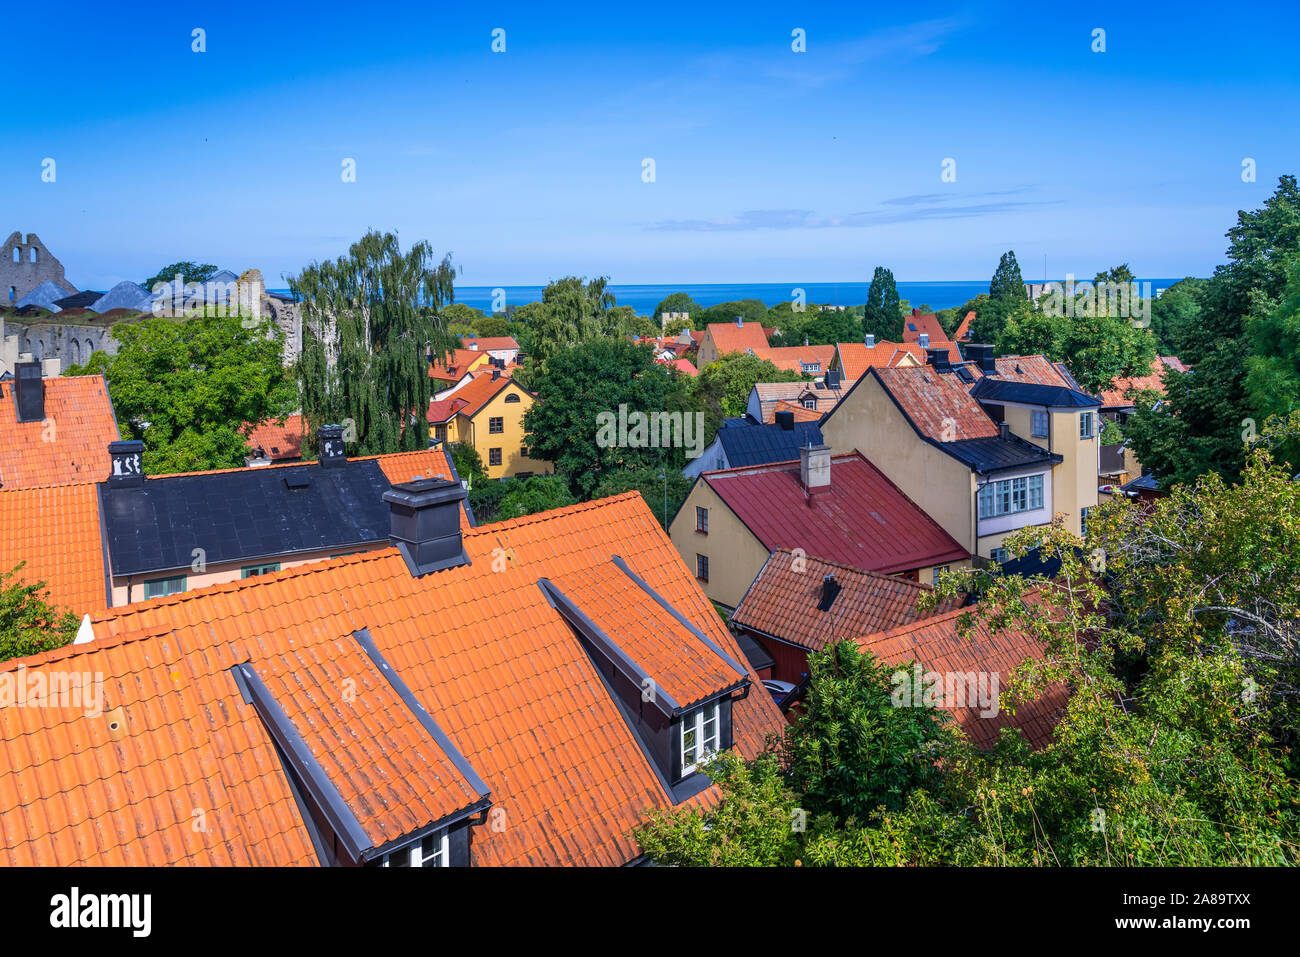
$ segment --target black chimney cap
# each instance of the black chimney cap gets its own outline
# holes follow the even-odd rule
[[[949,357],[949,353],[948,348],[944,346],[938,347],[929,347],[926,349],[927,357],[927,364],[935,366],[936,371],[945,372],[950,370]]]
[[[347,459],[342,426],[335,424],[322,425],[318,431],[319,445],[319,463],[321,467],[326,468],[337,467],[346,463]]]
[[[112,488],[128,487],[142,487],[145,479],[142,458],[145,446],[142,440],[123,440],[110,443],[108,449],[111,460],[111,471],[106,483]]]
[[[787,410],[780,410],[775,413],[775,423],[780,426],[783,431],[792,431],[794,424],[794,412]]]
[[[463,548],[460,522],[461,504],[468,494],[460,483],[445,479],[418,479],[393,485],[381,498],[390,505],[390,541],[399,549],[411,572],[415,577],[469,563],[468,557]]]

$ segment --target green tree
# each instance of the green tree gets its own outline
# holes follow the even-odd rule
[[[49,594],[44,582],[28,582],[19,577],[25,563],[21,563],[8,572],[0,571],[0,661],[44,652],[69,644],[75,636],[79,625],[78,617],[70,611],[57,609],[49,603]]]
[[[891,270],[878,265],[874,271],[870,285],[863,320],[863,334],[875,334],[877,341],[902,342],[903,324],[899,297],[895,280]]]
[[[1292,257],[1287,268],[1287,283],[1279,300],[1272,307],[1247,318],[1246,331],[1253,353],[1246,360],[1245,387],[1258,418],[1264,421],[1275,418],[1285,419],[1300,406],[1300,253]],[[1300,443],[1292,440],[1286,443],[1283,455],[1293,463],[1300,463]]]
[[[654,309],[652,317],[656,323],[662,325],[662,314],[667,313],[689,313],[691,322],[695,322],[697,314],[703,312],[703,308],[691,298],[689,294],[682,292],[675,292],[664,298]]]
[[[1152,304],[1151,331],[1156,340],[1158,352],[1162,355],[1181,356],[1188,338],[1196,335],[1195,327],[1199,319],[1201,310],[1200,295],[1205,285],[1205,280],[1188,277],[1167,288]]]
[[[1018,300],[1026,298],[1023,279],[1013,250],[1002,255],[990,282],[989,297],[995,300]]]
[[[151,292],[157,283],[174,283],[176,276],[180,276],[182,283],[204,283],[218,271],[218,267],[212,264],[200,264],[189,261],[182,261],[165,266],[152,276],[143,281],[140,285]]]
[[[322,423],[352,423],[356,437],[355,453],[375,454],[428,448],[429,431],[425,413],[432,393],[425,350],[442,359],[455,345],[438,313],[454,301],[454,269],[449,254],[438,262],[427,242],[419,242],[404,254],[395,235],[370,231],[334,262],[313,263],[289,283],[301,302],[304,345],[296,367],[304,419],[313,438]]]
[[[638,491],[665,530],[691,489],[692,481],[684,476],[679,469],[636,468],[608,473],[604,476],[591,495],[593,499],[616,495],[631,491]]]
[[[282,363],[282,335],[270,321],[250,327],[245,319],[234,315],[193,317],[182,320],[160,317],[114,327],[120,350],[112,357],[97,351],[86,366],[68,368],[67,375],[104,373],[122,435],[145,441],[144,468],[150,474],[241,467],[247,454],[245,424],[283,417],[293,410],[296,400],[292,382]]]
[[[748,353],[727,353],[705,366],[692,381],[691,390],[696,406],[704,411],[708,421],[710,436],[725,417],[744,416],[749,396],[756,383],[796,382],[804,379],[800,373],[779,368],[770,361]]]
[[[1210,470],[1230,479],[1239,474],[1245,462],[1245,437],[1265,424],[1258,397],[1248,395],[1245,379],[1256,344],[1247,331],[1274,310],[1286,287],[1287,270],[1300,251],[1300,192],[1294,175],[1281,176],[1278,188],[1259,210],[1238,213],[1237,223],[1228,232],[1228,263],[1219,266],[1198,294],[1200,311],[1193,326],[1187,330],[1178,356],[1195,370],[1188,376],[1167,371],[1163,380],[1168,394],[1161,406],[1140,408],[1127,425],[1133,448],[1140,461],[1166,484],[1191,481]],[[1266,401],[1274,409],[1287,400],[1284,393],[1275,391]]]
[[[530,455],[555,463],[557,471],[567,476],[572,493],[580,499],[588,499],[606,475],[630,468],[681,468],[686,456],[682,448],[627,447],[616,442],[602,444],[601,421],[612,415],[616,420],[622,405],[630,412],[690,412],[690,408],[682,377],[669,367],[656,364],[650,349],[623,339],[593,339],[553,354],[547,362],[545,375],[537,385],[537,400],[524,415]]]
[[[475,447],[468,443],[450,443],[449,448],[455,469],[460,478],[468,481],[470,490],[488,482],[487,473],[480,455]]]
[[[695,328],[704,329],[707,324],[724,323],[733,323],[738,316],[746,322],[761,325],[766,323],[768,316],[768,309],[759,299],[747,298],[740,300],[722,303],[702,310],[698,323],[692,316],[692,323]]]
[[[566,480],[559,475],[539,475],[515,481],[499,503],[497,511],[500,520],[520,517],[573,504],[577,501],[570,492]]]
[[[502,315],[493,315],[489,316],[483,316],[474,320],[472,324],[474,335],[481,338],[490,338],[511,336],[510,324]]]

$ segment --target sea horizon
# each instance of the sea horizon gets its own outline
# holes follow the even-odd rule
[[[743,299],[757,299],[769,308],[781,302],[791,302],[801,289],[806,303],[851,306],[865,304],[870,287],[870,281],[835,283],[797,283],[638,284],[610,285],[606,288],[615,298],[616,304],[631,306],[641,315],[649,316],[663,299],[674,292],[684,292],[703,308]],[[928,306],[933,311],[962,305],[990,288],[988,280],[959,280],[955,281],[897,281],[899,297],[914,307]],[[544,285],[514,285],[510,286],[460,286],[455,288],[455,301],[491,314],[500,289],[504,293],[504,305],[508,307],[541,301]],[[1154,295],[1187,277],[1173,278],[1138,278],[1137,283],[1150,283]],[[269,291],[287,293],[287,288]],[[1075,282],[1088,281],[1075,276]],[[1060,278],[1045,281],[1065,282]]]

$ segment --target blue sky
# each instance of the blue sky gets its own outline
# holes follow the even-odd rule
[[[979,279],[990,275],[1002,250],[1015,249],[1026,276],[1087,275],[1124,260],[1141,276],[1204,275],[1220,261],[1237,209],[1258,207],[1283,173],[1300,173],[1300,4],[892,4],[810,5],[600,4],[557,13],[535,6],[426,3],[319,5],[299,13],[264,4],[9,5],[5,31],[25,53],[10,65],[0,159],[4,231],[36,231],[81,288],[104,288],[181,258],[262,269],[272,287],[313,260],[335,257],[371,226],[454,253],[463,285],[527,285],[569,274],[610,276],[614,283],[863,281],[882,263],[905,281]],[[190,50],[195,27],[206,29],[207,53]],[[1257,161],[1257,182],[1241,182],[1245,157]],[[1091,52],[1093,29],[1106,30],[1106,53]],[[356,160],[356,183],[341,182],[343,159]],[[505,29],[506,52],[491,52],[493,28]],[[791,51],[794,28],[806,30],[806,53]],[[56,160],[55,183],[40,180],[46,157]],[[946,158],[955,159],[956,181],[940,180]],[[645,158],[655,160],[655,182],[641,179]]]

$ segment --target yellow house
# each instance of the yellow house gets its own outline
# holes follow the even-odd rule
[[[944,569],[969,565],[969,552],[859,452],[832,456],[829,446],[802,447],[798,461],[702,472],[668,528],[671,540],[711,601],[730,608],[736,607],[772,552],[778,548],[880,574],[893,575],[930,585]]]
[[[527,452],[523,419],[536,397],[498,369],[472,373],[455,387],[439,394],[430,404],[428,414],[433,440],[443,443],[463,443],[471,445],[478,451],[489,478],[496,479],[551,473],[552,469],[550,462],[531,458]]]
[[[1064,516],[1067,529],[1081,534],[1088,510],[1097,505],[1096,472],[1099,453],[1097,399],[1087,394],[1043,356],[993,358],[991,346],[968,346],[973,360],[950,366],[945,349],[934,350],[923,367],[870,368],[821,425],[824,439],[834,450],[864,449],[873,463],[974,556],[1004,560],[1003,539],[1023,527],[1048,524],[1057,513]]]

